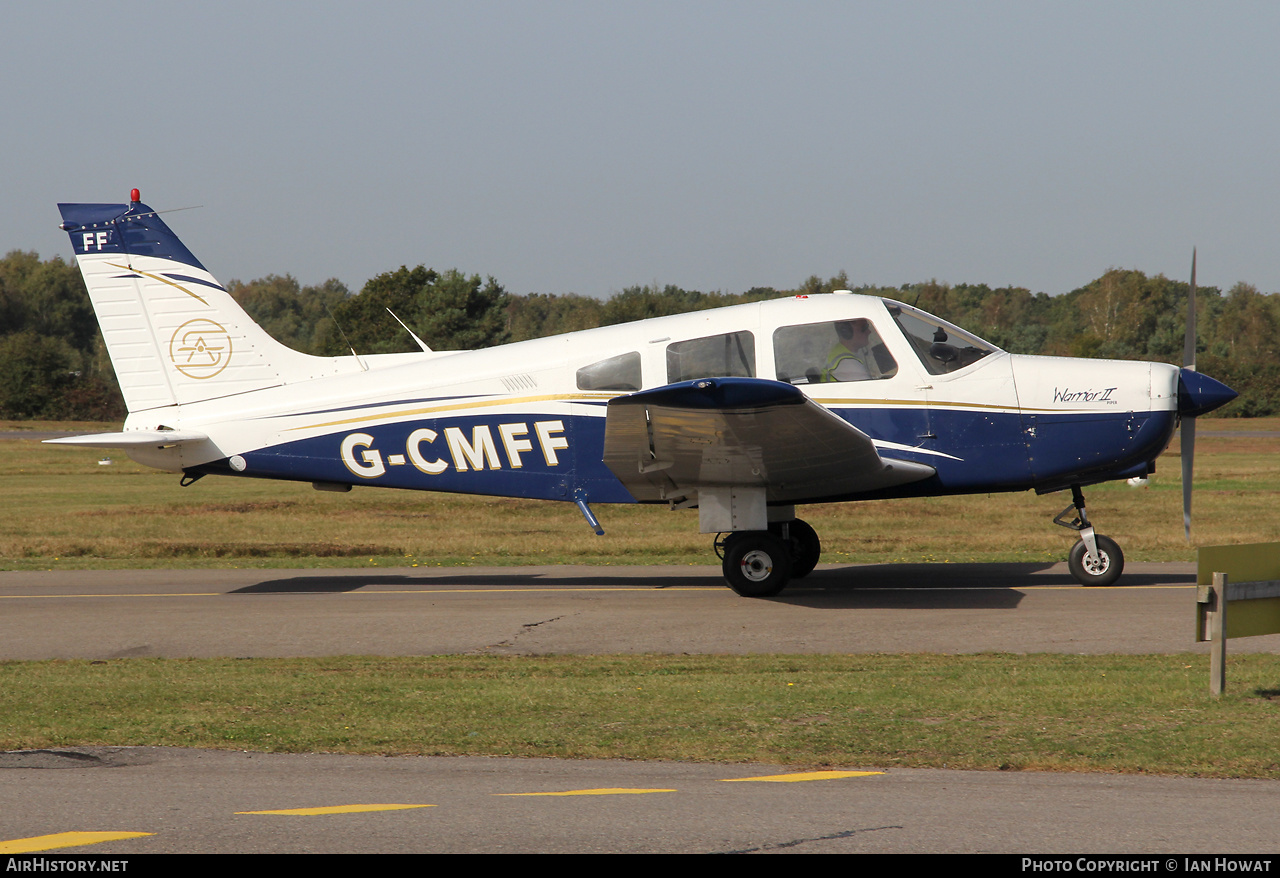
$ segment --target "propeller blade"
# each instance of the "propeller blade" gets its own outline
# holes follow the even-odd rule
[[[1196,281],[1196,251],[1194,247],[1188,303],[1186,332],[1184,342],[1184,349],[1183,366],[1194,371],[1196,359],[1195,355],[1196,349],[1197,333],[1195,309]]]
[[[1183,501],[1184,535],[1186,540],[1190,545],[1190,536],[1194,459],[1195,431],[1195,416],[1184,416],[1181,420],[1181,438],[1180,442]],[[1183,367],[1188,370],[1195,372],[1197,334],[1195,310],[1196,282],[1196,250],[1194,247],[1187,310],[1187,321],[1184,348]]]
[[[1183,417],[1181,424],[1181,468],[1183,503],[1184,533],[1185,538],[1189,545],[1190,539],[1195,434],[1196,419],[1192,417]]]

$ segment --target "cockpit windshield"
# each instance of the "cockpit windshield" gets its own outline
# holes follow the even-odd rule
[[[999,350],[993,345],[939,318],[910,306],[888,299],[882,299],[893,319],[903,332],[926,369],[932,374],[939,375],[958,371]]]

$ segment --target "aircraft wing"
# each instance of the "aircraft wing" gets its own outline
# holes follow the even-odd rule
[[[765,488],[768,503],[794,503],[876,489],[929,478],[936,470],[924,464],[881,457],[870,437],[786,383],[754,378],[714,378],[682,382],[615,398],[608,403],[603,461],[638,501],[676,500],[693,494],[701,487],[747,486]]]
[[[196,442],[208,439],[207,435],[193,431],[163,430],[139,430],[116,433],[90,434],[45,440],[42,444],[56,444],[72,446],[111,449],[141,447],[166,447]]]

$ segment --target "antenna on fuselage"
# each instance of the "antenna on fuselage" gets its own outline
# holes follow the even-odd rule
[[[367,371],[369,366],[361,359],[354,349],[328,305],[326,303],[325,309],[338,330],[343,339],[344,343],[349,349],[353,357],[361,368],[362,371]]]
[[[388,307],[386,310],[411,336],[424,353],[431,353],[432,349],[417,335]]]

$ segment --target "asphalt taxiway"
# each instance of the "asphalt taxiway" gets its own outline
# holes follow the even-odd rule
[[[677,654],[970,652],[1171,653],[1206,650],[1193,642],[1195,591],[1192,564],[1130,564],[1122,586],[1092,590],[1076,586],[1063,564],[826,565],[772,599],[743,599],[726,589],[717,569],[709,567],[581,567],[317,570],[197,570],[45,571],[0,573],[0,659],[159,657],[370,655],[673,653]],[[1280,651],[1280,635],[1233,641],[1232,652]]]
[[[32,849],[44,843],[81,842],[58,850],[101,862],[141,853],[272,852],[343,853],[839,853],[1016,853],[1049,854],[1201,852],[1262,855],[1274,853],[1279,782],[1081,774],[920,770],[801,772],[760,765],[720,765],[590,760],[336,756],[131,748],[93,748],[70,756],[46,752],[0,754],[0,854]],[[86,836],[46,839],[58,832],[104,832],[95,845]],[[131,861],[128,873],[147,865]]]

